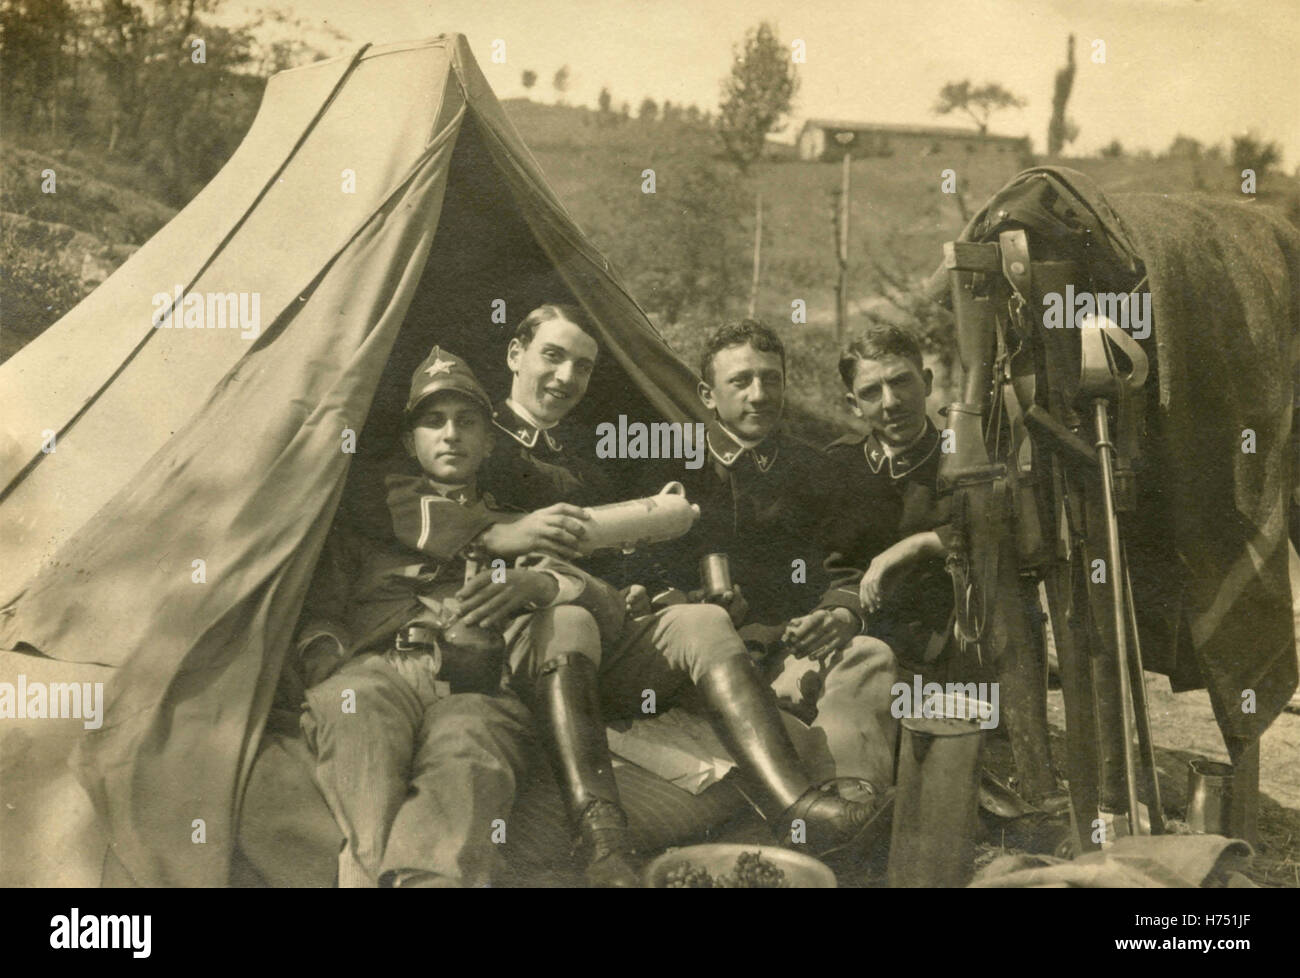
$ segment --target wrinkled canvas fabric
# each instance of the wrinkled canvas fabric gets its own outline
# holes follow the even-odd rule
[[[351,456],[340,448],[342,433],[361,431],[437,231],[456,135],[471,115],[489,146],[502,193],[511,193],[561,278],[596,320],[602,343],[644,397],[672,421],[698,411],[692,374],[675,357],[561,207],[480,75],[463,36],[451,35],[370,50],[275,76],[250,135],[212,185],[90,297],[0,369],[4,403],[0,513],[8,562],[0,579],[0,648],[26,644],[57,660],[113,665],[102,728],[82,738],[74,763],[121,866],[140,885],[220,885],[227,881],[241,802],[295,623],[343,489]],[[229,330],[189,332],[151,327],[149,296],[175,282],[195,291],[256,290],[262,294],[262,334],[252,342]],[[58,452],[45,455],[29,435],[49,427],[59,431]],[[338,193],[342,167],[366,172],[355,196]],[[205,561],[204,582],[191,573],[194,559]]]
[[[1253,854],[1250,846],[1243,841],[1208,835],[1166,835],[1119,838],[1111,848],[1068,860],[1042,855],[1018,854],[998,857],[980,872],[970,886],[978,888],[1062,887],[1128,887],[1132,888],[1173,887],[1185,888],[1251,885],[1241,874]]]

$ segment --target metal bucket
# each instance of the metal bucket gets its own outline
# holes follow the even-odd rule
[[[963,887],[970,881],[978,823],[979,762],[982,740],[978,717],[988,714],[988,706],[978,701],[946,695],[942,718],[902,718],[899,766],[887,880],[891,887]]]
[[[1187,809],[1186,822],[1195,831],[1225,836],[1232,835],[1230,827],[1230,815],[1232,803],[1232,784],[1234,772],[1232,765],[1195,757],[1189,763],[1188,770]]]

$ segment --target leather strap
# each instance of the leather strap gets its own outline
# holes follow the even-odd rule
[[[1030,260],[1026,231],[1021,228],[1002,231],[999,236],[999,242],[1003,274],[1023,303],[1028,304],[1032,293],[1032,266]]]

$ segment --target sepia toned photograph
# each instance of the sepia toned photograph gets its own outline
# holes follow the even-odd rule
[[[0,0],[0,885],[9,888],[1300,888],[1300,484],[1300,7],[1261,0],[981,0],[965,3],[522,0]],[[1115,918],[1113,948],[1250,950],[1251,922],[1230,899]],[[105,917],[83,893],[33,939],[47,947],[150,955],[149,918]]]

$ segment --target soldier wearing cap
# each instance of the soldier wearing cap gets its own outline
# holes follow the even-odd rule
[[[402,441],[420,466],[420,475],[390,474],[386,479],[391,535],[387,545],[367,546],[348,601],[346,634],[333,648],[307,645],[309,682],[302,725],[317,758],[317,780],[347,840],[340,861],[340,885],[487,885],[493,870],[492,820],[508,818],[531,738],[530,713],[502,683],[506,648],[496,629],[505,627],[510,651],[545,661],[561,650],[599,656],[600,628],[613,629],[622,618],[622,599],[613,589],[552,557],[532,556],[508,570],[476,567],[492,557],[477,550],[484,529],[520,518],[500,511],[478,485],[478,470],[494,446],[488,397],[465,362],[437,346],[413,375]],[[633,871],[614,858],[598,867],[626,880]]]

